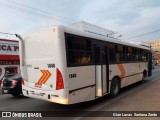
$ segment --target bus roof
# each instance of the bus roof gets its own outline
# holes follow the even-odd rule
[[[42,28],[35,30],[32,31],[24,34],[25,37],[28,33],[29,34],[40,31],[46,30],[52,28],[60,28],[64,29],[64,32],[72,34],[81,36],[95,39],[103,41],[111,42],[112,43],[124,45],[134,47],[143,49],[150,50],[150,48],[148,47],[143,46],[131,43],[124,41],[121,40],[116,38],[110,37],[108,37],[94,33],[85,31],[81,31],[76,29],[70,28],[72,27],[57,25],[53,25],[55,26],[45,27],[47,28]]]
[[[150,48],[143,46],[131,43],[124,41],[121,40],[116,38],[110,37],[105,36],[90,32],[84,31],[79,31],[79,30],[68,27],[65,27],[65,32],[73,34],[82,36],[95,39],[109,42],[113,43],[120,44],[124,45],[129,46],[140,48],[148,50],[150,50]]]

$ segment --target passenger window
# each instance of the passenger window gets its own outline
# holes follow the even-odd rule
[[[115,63],[116,61],[116,56],[115,45],[111,43],[110,42],[108,46],[109,54],[109,62],[111,63]]]
[[[92,59],[91,45],[91,41],[87,38],[79,36],[71,35],[67,35],[66,42],[67,42],[67,46],[68,56],[67,54],[68,62],[69,66],[75,66],[88,65],[92,63],[93,62]]]
[[[117,62],[123,61],[123,52],[124,54],[123,50],[123,46],[121,45],[116,45],[116,58]]]
[[[147,60],[147,51],[143,50],[142,53],[142,61],[146,62]]]
[[[134,61],[134,48],[130,47],[127,47],[127,61]]]

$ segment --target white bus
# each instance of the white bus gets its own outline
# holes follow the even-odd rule
[[[139,81],[143,81],[147,76],[151,76],[152,72],[152,56],[149,48],[128,43],[115,39],[91,33],[84,32],[73,29],[68,27],[62,26],[54,26],[38,30],[25,34],[21,37],[20,35],[15,35],[21,40],[20,45],[20,58],[21,72],[23,79],[22,85],[23,95],[34,98],[41,99],[52,102],[63,104],[73,104],[93,100],[106,95],[109,94],[112,96],[118,96],[120,89],[124,87]]]

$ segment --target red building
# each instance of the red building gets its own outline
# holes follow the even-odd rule
[[[4,76],[6,73],[7,72],[14,73],[18,73],[20,72],[19,65],[20,64],[19,59],[19,48],[18,41],[14,40],[2,39],[0,37],[0,82],[1,80]],[[0,83],[1,85],[1,81]]]

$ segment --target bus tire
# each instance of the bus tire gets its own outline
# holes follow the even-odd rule
[[[145,81],[146,75],[146,71],[144,71],[142,75],[142,79],[141,82],[143,83]]]
[[[111,83],[110,95],[111,97],[115,97],[119,94],[120,90],[120,80],[117,78],[113,78],[112,82]]]

